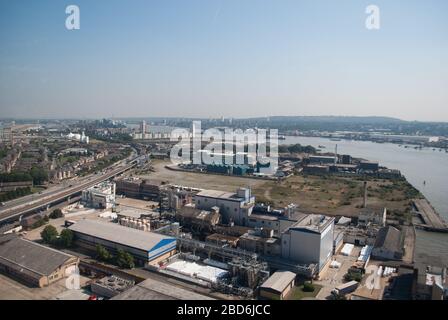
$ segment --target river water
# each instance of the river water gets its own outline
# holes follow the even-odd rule
[[[405,148],[396,144],[384,143],[377,143],[366,141],[352,141],[348,140],[334,141],[325,138],[309,137],[297,137],[287,136],[285,140],[278,142],[281,144],[293,144],[310,145],[323,151],[320,152],[334,152],[337,144],[338,154],[348,154],[352,156],[379,162],[381,166],[385,166],[391,169],[399,169],[409,182],[420,191],[421,191],[443,218],[448,222],[448,153],[430,148],[425,148],[421,150],[415,149],[413,147]],[[436,265],[448,265],[448,234],[435,233],[418,230],[415,253],[415,261]],[[318,148],[323,145],[326,148]]]

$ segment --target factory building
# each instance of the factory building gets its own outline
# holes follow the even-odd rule
[[[236,193],[231,193],[222,191],[208,190],[203,190],[195,195],[195,200],[196,208],[204,210],[210,210],[214,207],[219,207],[222,218],[224,223],[228,223],[233,222],[238,225],[247,225],[248,219],[252,212],[255,202],[255,198],[251,194],[251,190],[246,188],[239,188]]]
[[[121,249],[133,255],[138,265],[144,265],[148,264],[155,265],[167,258],[175,254],[176,250],[176,239],[172,237],[130,228],[113,223],[94,220],[82,220],[68,227],[75,233],[75,242],[80,246],[92,251],[96,250],[96,245],[101,245],[113,253]]]
[[[215,245],[230,247],[234,248],[237,247],[239,241],[239,237],[237,237],[226,235],[215,233],[206,237],[205,241],[208,243],[217,244]]]
[[[268,228],[273,230],[275,235],[279,235],[281,227],[281,223],[278,216],[277,216],[270,214],[258,214],[252,213],[248,220],[248,222],[247,226],[251,227],[252,228]]]
[[[307,264],[317,264],[319,267],[319,272],[323,268],[330,259],[333,251],[334,231],[334,218],[318,215],[310,215],[305,217],[290,227],[281,235],[282,256],[283,258]]]
[[[352,162],[352,157],[349,155],[342,155],[341,159],[341,163],[344,164],[351,164]]]
[[[259,228],[254,230],[250,230],[239,238],[239,247],[244,250],[257,253],[262,255],[271,256],[277,256],[281,254],[280,240],[277,238],[273,238],[274,234],[272,229],[263,229]]]
[[[359,164],[359,169],[365,171],[373,171],[375,172],[379,170],[379,164],[378,162],[368,161],[361,161]]]
[[[82,132],[81,134],[74,134],[70,132],[69,134],[65,136],[66,138],[70,140],[79,141],[79,142],[89,144],[89,137],[84,134],[86,133]]]
[[[372,208],[362,208],[358,217],[358,226],[363,227],[368,227],[373,225],[382,227],[386,225],[387,213],[387,208],[378,209]]]
[[[100,209],[107,209],[112,207],[115,203],[115,194],[116,188],[115,183],[106,181],[102,183],[83,191],[81,200],[86,206],[95,208]]]
[[[448,300],[448,271],[446,267],[428,266],[419,262],[415,271],[415,292],[414,292],[416,300]],[[400,270],[404,268],[400,268]]]
[[[401,231],[396,228],[391,226],[386,226],[388,227],[381,228],[378,233],[374,246],[372,253],[372,257],[376,259],[383,260],[401,260],[404,254],[403,249],[403,242],[402,235]]]
[[[284,300],[291,291],[293,289],[296,276],[297,275],[289,271],[277,271],[266,280],[260,287],[259,294],[260,298],[264,299],[277,300]]]
[[[309,156],[309,163],[314,164],[332,164],[336,163],[336,157],[332,156]]]
[[[116,180],[116,186],[117,190],[116,190],[118,194],[124,195],[131,198],[140,198],[140,188],[141,180],[137,179],[129,178],[125,178],[127,179],[122,179]]]
[[[212,207],[210,211],[208,210],[204,210],[196,209],[195,206],[190,204],[183,207],[176,211],[176,220],[180,222],[182,226],[188,227],[192,230],[199,232],[211,232],[214,228],[221,220],[221,216],[219,212],[219,207]]]
[[[307,174],[328,174],[330,169],[329,165],[311,164],[312,165],[308,165],[303,168],[303,172]]]
[[[120,179],[116,181],[117,187],[117,193],[124,195],[128,197],[140,199],[144,199],[158,201],[160,198],[161,188],[165,183],[161,181],[153,180],[143,180],[131,178],[126,178],[124,179]]]
[[[49,285],[71,274],[76,269],[79,262],[78,258],[62,252],[36,243],[25,239],[14,236],[0,237],[0,271],[10,276],[19,280],[27,285],[41,288]]]

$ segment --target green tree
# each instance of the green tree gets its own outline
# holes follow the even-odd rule
[[[50,244],[55,243],[56,239],[57,241],[58,233],[55,227],[51,225],[47,225],[41,233],[42,240],[46,243]]]
[[[135,267],[134,259],[132,255],[125,251],[121,249],[118,249],[116,260],[117,265],[122,268],[126,268],[131,269]]]
[[[33,167],[30,171],[30,174],[33,179],[33,183],[37,185],[42,184],[46,181],[48,180],[48,173],[45,169],[37,167]]]
[[[51,219],[55,219],[60,218],[64,216],[61,210],[62,209],[56,209],[52,211],[52,212],[49,216]]]
[[[331,297],[330,295],[330,300],[347,300],[346,296],[342,294],[334,293],[332,293]]]
[[[61,233],[59,238],[59,242],[60,246],[65,247],[63,248],[68,248],[72,247],[74,238],[74,235],[72,231],[68,229],[64,229]]]
[[[101,245],[97,245],[96,248],[96,256],[98,260],[106,262],[110,261],[112,257],[108,250]]]
[[[359,282],[362,280],[362,274],[358,272],[351,272],[349,271],[346,275],[345,273],[344,279],[347,281],[354,281],[352,280]]]
[[[303,291],[306,292],[314,292],[315,288],[313,284],[310,282],[305,282],[303,286]]]

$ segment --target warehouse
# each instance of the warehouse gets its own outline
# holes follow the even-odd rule
[[[374,246],[372,253],[372,257],[379,260],[401,260],[404,254],[403,249],[403,241],[401,231],[396,228],[391,226],[388,226],[381,229],[378,233]]]
[[[176,239],[172,237],[126,227],[113,223],[94,220],[82,220],[68,227],[75,233],[75,238],[76,244],[87,249],[94,251],[97,245],[102,245],[108,250],[114,253],[121,249],[133,255],[137,265],[144,265],[148,264],[155,265],[176,253]]]
[[[260,293],[259,291],[260,298],[275,300],[283,300],[291,291],[293,289],[296,276],[297,275],[289,271],[277,271],[263,283],[260,287]]]
[[[14,236],[9,237],[0,237],[0,271],[17,279],[30,286],[37,287],[45,287],[65,277],[70,274],[76,269],[79,262],[78,258],[64,253],[60,251],[49,248],[28,240]]]
[[[147,199],[157,201],[160,199],[161,189],[166,183],[162,181],[150,180],[143,180],[132,178],[126,178],[124,179],[120,179],[116,181],[117,187],[117,193],[124,195],[128,197],[140,199]]]

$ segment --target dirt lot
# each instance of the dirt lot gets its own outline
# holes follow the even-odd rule
[[[240,187],[251,187],[254,194],[259,202],[265,202],[280,207],[293,203],[299,204],[300,208],[304,211],[332,215],[356,216],[361,208],[363,200],[363,180],[350,177],[324,176],[306,176],[302,175],[294,176],[280,182],[237,177],[175,171],[169,170],[164,167],[171,162],[165,161],[155,161],[154,166],[155,172],[140,177],[144,178],[167,181],[171,183],[200,188],[222,190],[231,192]],[[380,208],[387,207],[390,214],[398,218],[410,218],[409,207],[409,199],[416,196],[415,191],[406,181],[394,181],[379,179],[368,179],[368,206],[372,208]]]
[[[257,196],[259,201],[269,202],[276,206],[282,206],[292,203],[299,204],[301,210],[324,214],[354,216],[358,214],[363,202],[363,180],[358,180],[354,178],[339,177],[333,176],[301,176],[294,176],[280,182],[265,181],[262,185],[253,188],[253,193]],[[388,180],[376,179],[370,179],[368,182],[368,206],[372,208],[380,208],[387,207],[390,213],[403,217],[409,213],[409,203],[408,186],[400,182],[394,183]]]
[[[245,178],[230,176],[212,175],[208,174],[194,173],[170,170],[164,167],[172,162],[156,160],[153,164],[155,172],[145,175],[140,176],[141,178],[167,181],[170,183],[192,187],[207,189],[211,189],[227,191],[231,192],[236,190],[239,187],[249,187],[254,188],[262,185],[267,181],[265,180]]]

